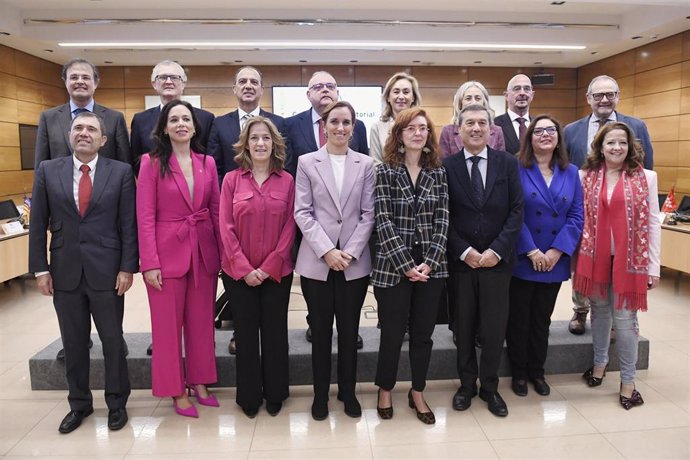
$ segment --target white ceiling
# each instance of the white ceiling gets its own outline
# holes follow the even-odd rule
[[[252,2],[211,0],[0,0],[0,32],[9,32],[9,36],[0,36],[1,43],[60,64],[75,56],[84,57],[99,65],[150,65],[168,57],[187,65],[214,65],[240,62],[257,65],[305,63],[315,65],[357,63],[361,65],[450,65],[576,67],[690,29],[690,0],[608,0],[592,1],[570,0],[560,6],[551,5],[551,1],[485,0],[397,0],[393,1],[353,0],[334,2],[307,0],[256,0]],[[410,42],[547,44],[552,45],[584,45],[587,49],[575,51],[444,50],[440,51],[416,50],[306,49],[300,46],[285,50],[247,49],[107,49],[61,48],[57,43],[65,41],[131,42],[136,41],[201,41],[329,41],[333,40]],[[36,23],[36,20],[86,20],[178,19],[201,20],[183,23],[105,23]],[[390,24],[391,21],[504,23],[470,25]],[[254,20],[244,24],[207,24],[202,20],[237,19]],[[314,21],[314,25],[276,24],[280,19]],[[384,24],[362,24],[362,20],[388,22]]]

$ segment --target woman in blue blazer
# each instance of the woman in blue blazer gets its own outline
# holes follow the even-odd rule
[[[524,194],[524,221],[518,241],[516,250],[518,261],[514,269],[510,287],[510,309],[507,344],[512,373],[512,389],[519,396],[527,396],[527,379],[533,383],[537,393],[544,396],[550,394],[550,388],[544,379],[544,364],[547,354],[550,320],[561,284],[570,277],[570,257],[576,249],[582,232],[583,222],[582,190],[576,167],[569,162],[563,139],[560,122],[548,115],[541,115],[533,119],[526,131],[525,139],[518,154],[520,176]]]

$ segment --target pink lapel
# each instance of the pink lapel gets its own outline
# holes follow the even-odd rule
[[[193,210],[199,210],[203,201],[206,178],[205,172],[204,155],[192,152],[192,164],[194,180]]]
[[[194,210],[192,204],[188,186],[185,178],[178,161],[177,160],[174,153],[171,153],[169,164],[171,172],[172,177],[179,189],[182,196],[190,210]],[[195,175],[195,196],[196,194],[196,185],[197,187],[196,173]],[[194,159],[192,155],[192,165],[194,169]]]

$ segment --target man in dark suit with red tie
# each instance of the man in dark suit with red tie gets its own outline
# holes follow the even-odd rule
[[[508,106],[507,112],[495,118],[494,123],[502,128],[505,141],[506,151],[515,155],[519,152],[521,138],[530,122],[529,108],[535,94],[530,78],[523,74],[518,74],[511,78],[504,93]]]
[[[187,81],[187,76],[183,67],[171,60],[164,60],[157,64],[153,69],[151,76],[151,83],[160,98],[160,105],[138,113],[134,115],[131,125],[131,144],[134,161],[135,172],[138,176],[140,156],[150,152],[154,145],[151,134],[154,129],[159,116],[162,106],[171,101],[181,98]],[[194,107],[194,113],[199,124],[198,138],[201,146],[207,149],[207,142],[214,117],[213,113]]]
[[[72,119],[79,113],[86,111],[92,112],[98,115],[103,119],[105,129],[103,134],[110,140],[99,151],[99,156],[113,159],[132,164],[132,159],[125,120],[123,114],[95,103],[94,95],[99,83],[99,75],[97,67],[85,59],[75,58],[66,63],[62,69],[62,77],[69,95],[69,102],[42,112],[40,116],[35,149],[35,170],[42,161],[72,155],[68,135]]]
[[[498,392],[498,370],[502,354],[509,312],[508,296],[512,270],[516,260],[515,247],[523,222],[523,195],[516,157],[506,152],[494,150],[487,146],[491,123],[488,110],[480,105],[469,105],[462,110],[460,116],[460,131],[464,147],[458,154],[446,158],[443,163],[447,173],[450,220],[448,235],[448,263],[450,275],[447,288],[456,294],[449,297],[455,300],[455,329],[457,336],[457,364],[461,385],[453,398],[452,406],[456,411],[470,408],[472,398],[477,394],[477,377],[481,384],[478,396],[488,403],[488,408],[495,416],[508,416],[507,406]],[[478,363],[475,347],[475,338],[478,334],[482,345],[481,358]]]
[[[94,412],[89,382],[90,359],[88,346],[92,317],[102,343],[105,368],[105,398],[108,409],[108,428],[119,431],[127,422],[126,405],[130,390],[122,327],[125,293],[132,285],[134,272],[138,271],[138,258],[134,179],[131,166],[99,155],[99,150],[106,142],[103,119],[93,113],[85,112],[77,115],[72,122],[69,134],[73,155],[41,162],[35,174],[29,240],[29,270],[35,274],[40,292],[53,298],[65,352],[65,366],[69,392],[70,411],[59,426],[60,433],[69,433],[80,426],[84,418]],[[51,231],[49,264],[47,250],[47,229]]]

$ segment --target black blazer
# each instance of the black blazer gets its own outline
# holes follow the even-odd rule
[[[450,225],[448,235],[448,256],[449,270],[455,272],[473,270],[459,258],[465,250],[471,246],[481,253],[490,248],[502,258],[492,270],[511,271],[515,262],[515,248],[523,223],[523,193],[520,179],[517,159],[509,153],[488,148],[487,176],[483,203],[477,202],[472,192],[472,187],[463,149],[457,154],[446,158],[443,162],[447,172],[449,195]]]
[[[161,111],[160,106],[156,106],[145,111],[135,114],[131,123],[131,145],[134,162],[135,173],[138,175],[140,159],[143,154],[151,152],[154,146],[152,135],[159,117]],[[207,149],[207,145],[209,134],[214,117],[213,113],[197,108],[193,108],[195,116],[200,126],[198,136],[201,146]]]
[[[35,169],[37,169],[40,163],[45,160],[63,157],[71,157],[72,151],[69,141],[69,132],[72,119],[70,104],[66,103],[62,105],[52,108],[41,113],[37,131],[35,151]],[[94,104],[93,113],[97,114],[104,120],[105,128],[103,135],[107,136],[107,141],[99,151],[99,156],[114,159],[132,165],[132,158],[125,120],[122,113],[107,108],[98,104]]]
[[[319,147],[314,136],[312,117],[312,108],[286,119],[286,133],[288,140],[288,151],[285,168],[290,173],[295,177],[299,155],[319,150]],[[367,139],[366,127],[360,120],[356,120],[352,138],[349,143],[350,148],[355,151],[367,155],[369,154]]]
[[[218,117],[214,120],[211,128],[208,143],[208,153],[214,157],[218,173],[218,177],[222,186],[223,179],[226,173],[238,168],[238,166],[234,160],[236,153],[233,146],[239,139],[240,129],[238,109]],[[269,112],[260,109],[260,116],[270,119],[274,124],[284,138],[284,118]]]
[[[506,149],[506,151],[514,155],[518,153],[520,148],[520,142],[516,134],[513,124],[508,114],[506,113],[498,116],[494,119],[494,124],[501,127],[503,131]],[[529,124],[530,120],[527,120],[526,124]]]
[[[138,272],[138,254],[134,180],[131,165],[99,156],[96,168],[91,201],[84,217],[80,216],[73,194],[73,161],[72,156],[42,162],[36,172],[33,189],[29,239],[29,271],[33,273],[44,271],[50,271],[55,289],[68,291],[77,288],[83,275],[91,289],[102,291],[114,290],[118,272]],[[49,265],[46,247],[48,228],[51,232]]]

